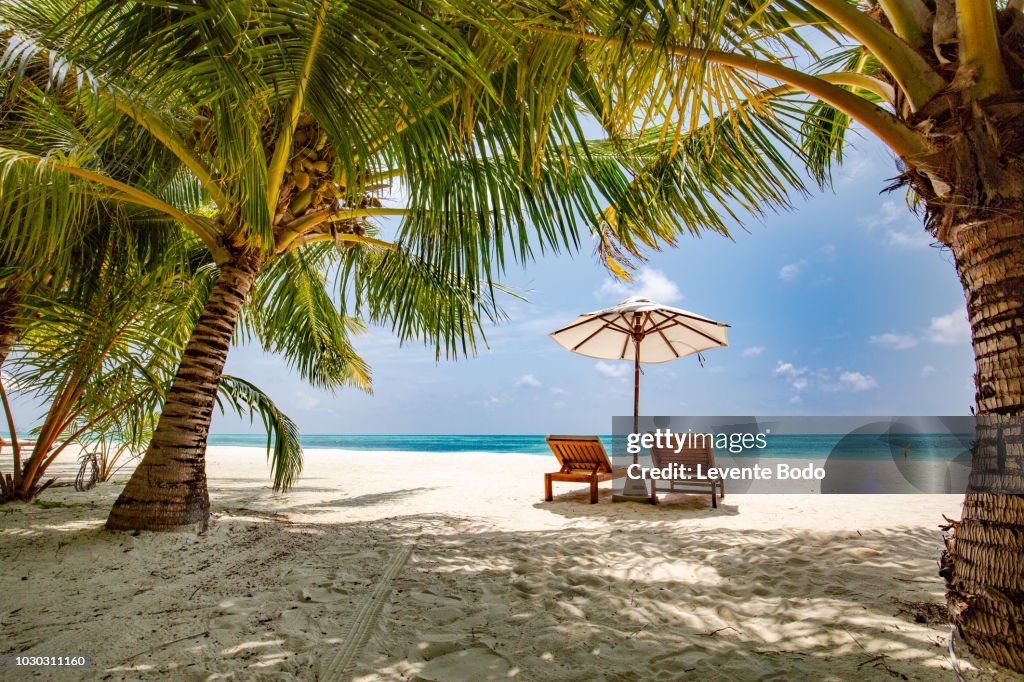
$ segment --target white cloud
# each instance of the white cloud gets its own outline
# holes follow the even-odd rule
[[[551,394],[556,395],[568,395],[569,392],[563,388],[559,387],[551,387],[549,390]]]
[[[532,374],[524,374],[515,381],[514,386],[524,388],[541,388],[544,384]]]
[[[932,240],[921,224],[921,220],[905,205],[890,199],[882,203],[876,212],[860,220],[861,225],[870,233],[880,232],[884,234],[880,241],[887,247],[899,249],[911,249],[926,248],[930,246]]]
[[[614,378],[622,378],[626,377],[632,367],[624,363],[616,364],[612,364],[601,361],[596,363],[595,368],[599,373],[607,377]]]
[[[647,267],[642,267],[630,283],[615,279],[607,279],[594,294],[600,299],[610,299],[621,300],[634,296],[646,297],[663,304],[678,302],[683,296],[678,286],[661,271]]]
[[[774,371],[775,375],[781,375],[793,377],[799,376],[807,372],[807,367],[796,368],[792,363],[778,361],[777,365]]]
[[[803,403],[802,398],[798,395],[793,395],[789,401],[789,403],[793,405],[798,405]]]
[[[916,231],[905,231],[890,230],[887,235],[886,244],[891,247],[899,249],[918,249],[929,248],[932,242],[930,235],[920,225]]]
[[[290,406],[294,406],[297,410],[314,410],[320,405],[320,401],[316,396],[304,391],[299,391],[294,396]]]
[[[868,232],[873,232],[891,225],[905,218],[909,213],[908,209],[904,206],[900,206],[896,201],[890,199],[881,203],[875,212],[859,219],[860,224],[867,229]]]
[[[807,260],[801,260],[796,262],[785,265],[780,269],[779,274],[780,279],[787,281],[794,281],[800,274],[802,270],[807,264]]]
[[[871,376],[855,371],[843,371],[839,368],[820,368],[812,370],[806,367],[797,367],[791,363],[779,361],[776,366],[774,374],[783,378],[795,392],[803,392],[812,389],[824,392],[831,392],[850,391],[854,392],[870,390],[878,387],[877,381]]]
[[[911,335],[888,332],[883,334],[871,336],[869,339],[869,343],[899,350],[904,350],[912,348],[917,345],[917,340]]]
[[[833,260],[836,255],[836,249],[835,245],[829,244],[821,247],[819,251],[823,257],[827,260]]]
[[[802,391],[806,389],[810,386],[810,382],[806,376],[808,372],[808,367],[796,367],[792,363],[786,362],[778,361],[773,374],[784,377],[795,391]]]
[[[870,390],[879,387],[876,381],[873,377],[857,372],[846,371],[841,373],[839,379],[841,387],[854,392]]]
[[[849,150],[844,152],[844,160],[842,166],[835,170],[835,183],[841,187],[848,187],[868,178],[876,178],[883,170],[876,161],[878,154],[872,154],[870,150],[862,150],[854,146]]]
[[[964,310],[960,308],[956,308],[949,314],[932,318],[926,334],[928,340],[934,343],[944,345],[953,345],[969,343],[971,338],[971,329]]]
[[[753,357],[761,355],[765,349],[763,346],[753,346],[745,349],[742,353],[742,357]]]
[[[911,334],[904,334],[889,332],[869,337],[869,343],[897,350],[905,350],[916,347],[920,339],[943,345],[953,345],[969,343],[970,339],[970,328],[965,312],[960,307],[948,314],[931,318],[929,325],[919,337]]]
[[[483,405],[490,408],[502,406],[510,402],[509,398],[504,395],[490,395],[483,401]]]
[[[937,372],[937,368],[931,365],[926,365],[922,367],[921,374],[922,377],[926,377]]]

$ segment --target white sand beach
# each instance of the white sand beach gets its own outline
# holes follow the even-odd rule
[[[959,517],[959,496],[897,496],[731,495],[714,511],[707,497],[668,497],[662,506],[612,503],[606,482],[598,505],[587,504],[583,486],[556,484],[554,503],[542,503],[542,473],[558,468],[552,456],[307,451],[305,472],[295,489],[282,496],[271,493],[263,450],[213,446],[208,455],[214,521],[206,534],[108,534],[101,526],[120,488],[115,482],[81,494],[66,486],[45,492],[40,504],[1,507],[0,648],[4,653],[87,654],[93,661],[88,670],[1,671],[4,679],[190,680],[253,679],[473,682],[488,680],[954,680],[946,649],[949,627],[942,621],[943,584],[937,573],[943,515]],[[966,661],[968,679],[1019,679],[1006,673],[976,670]],[[71,454],[57,471],[69,472],[75,463]]]

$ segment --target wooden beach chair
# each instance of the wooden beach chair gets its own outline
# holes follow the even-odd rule
[[[598,482],[626,476],[626,468],[613,469],[612,464],[598,436],[576,436],[548,435],[546,441],[561,465],[561,470],[544,475],[545,501],[551,501],[553,497],[552,485],[553,481],[566,482],[587,482],[590,486],[590,504],[598,503]]]
[[[692,435],[684,441],[682,449],[677,453],[674,448],[651,448],[651,452],[653,467],[660,469],[675,464],[682,468],[690,475],[696,475],[696,466],[700,464],[704,473],[710,468],[715,466],[713,447],[710,438],[696,439]],[[660,479],[651,481],[651,502],[657,505],[659,486],[662,492],[697,493],[710,492],[713,509],[717,507],[717,501],[725,497],[724,482],[721,478],[706,479]]]

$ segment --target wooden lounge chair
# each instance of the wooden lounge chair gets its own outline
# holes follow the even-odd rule
[[[552,481],[569,482],[586,482],[590,484],[590,504],[598,503],[598,482],[626,476],[626,468],[613,469],[612,464],[598,436],[568,436],[550,435],[545,439],[561,465],[561,470],[544,475],[545,493],[545,501],[553,500]]]
[[[653,468],[661,469],[676,463],[680,468],[684,467],[688,475],[696,476],[696,465],[701,465],[705,477],[708,469],[715,466],[713,447],[710,438],[696,439],[692,436],[685,441],[682,449],[677,453],[674,448],[651,448]],[[724,482],[721,478],[707,479],[697,479],[664,479],[652,480],[651,491],[652,503],[657,505],[659,486],[662,492],[697,493],[710,492],[713,509],[718,507],[717,500],[725,498]]]

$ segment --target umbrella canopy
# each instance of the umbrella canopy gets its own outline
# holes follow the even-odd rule
[[[727,346],[727,324],[684,310],[658,304],[645,297],[632,297],[613,307],[581,315],[568,325],[550,334],[551,338],[567,350],[589,357],[603,359],[634,360],[635,373],[634,402],[634,431],[638,429],[640,363],[661,363],[674,360],[705,350]]]
[[[707,349],[728,346],[727,333],[728,325],[688,311],[658,304],[645,297],[632,297],[613,307],[581,315],[568,325],[550,334],[551,338],[565,349],[589,357],[600,359],[636,360],[638,351],[640,363],[662,363],[678,359]]]

